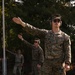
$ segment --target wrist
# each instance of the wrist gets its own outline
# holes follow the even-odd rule
[[[25,22],[21,22],[21,24],[24,28],[26,25],[26,23]]]

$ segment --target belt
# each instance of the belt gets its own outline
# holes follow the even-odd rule
[[[57,59],[58,57],[51,56],[47,56],[46,59]]]

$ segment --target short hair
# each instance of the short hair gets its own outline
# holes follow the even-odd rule
[[[39,38],[35,38],[34,41],[37,40],[40,45],[40,39]]]

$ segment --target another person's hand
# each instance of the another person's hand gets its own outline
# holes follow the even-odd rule
[[[22,40],[23,40],[23,38],[21,34],[18,34],[18,38]]]
[[[23,21],[18,17],[19,18],[15,17],[12,19],[15,23],[16,23],[21,25]]]

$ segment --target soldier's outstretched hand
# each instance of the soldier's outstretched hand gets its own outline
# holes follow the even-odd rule
[[[15,23],[16,23],[21,25],[23,21],[22,22],[21,18],[17,17],[19,18],[15,17],[12,19]]]

